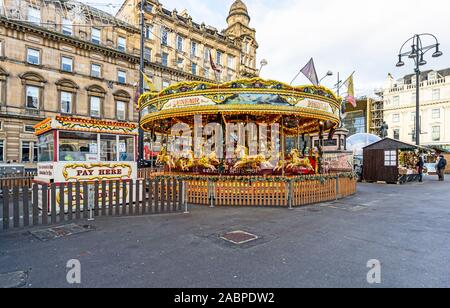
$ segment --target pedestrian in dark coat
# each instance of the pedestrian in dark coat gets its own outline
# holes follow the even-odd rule
[[[419,160],[417,163],[418,172],[419,176],[419,182],[423,182],[423,178],[424,164],[424,160],[422,156],[421,157],[420,155]]]
[[[445,171],[447,164],[447,162],[444,156],[445,155],[440,155],[440,158],[436,168],[438,173],[439,181],[444,181],[445,179]]]

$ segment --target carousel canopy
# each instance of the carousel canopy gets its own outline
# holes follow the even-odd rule
[[[237,80],[221,84],[216,84],[204,82],[187,82],[173,85],[159,92],[147,92],[140,97],[139,102],[141,117],[141,125],[144,130],[163,133],[168,132],[174,124],[179,122],[193,124],[193,115],[202,115],[205,121],[223,123],[249,122],[270,124],[277,123],[281,124],[286,134],[291,135],[319,132],[319,122],[326,123],[326,129],[330,129],[339,125],[339,109],[342,100],[335,95],[332,91],[324,87],[311,85],[294,87],[277,81],[255,78],[249,79]]]

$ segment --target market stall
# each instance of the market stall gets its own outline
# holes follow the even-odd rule
[[[43,121],[35,126],[35,133],[38,138],[38,172],[34,182],[41,184],[54,184],[58,186],[62,183],[77,182],[112,181],[123,180],[128,181],[137,178],[136,147],[138,130],[137,125],[126,122],[118,122],[58,116]]]
[[[420,180],[417,168],[417,162],[419,161],[419,157],[430,152],[428,148],[418,146],[389,138],[385,138],[364,148],[363,151],[363,170],[363,180],[367,182],[376,182],[397,183],[401,184]]]

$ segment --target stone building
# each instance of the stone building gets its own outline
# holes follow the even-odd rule
[[[216,28],[195,22],[186,11],[180,13],[176,10],[171,11],[164,8],[158,0],[148,0],[145,6],[146,37],[144,54],[147,65],[146,73],[156,86],[164,88],[172,83],[176,82],[201,78],[207,80],[216,80],[223,82],[243,77],[253,77],[257,75],[256,64],[256,51],[258,47],[255,37],[255,30],[249,27],[250,19],[246,5],[240,0],[236,0],[231,7],[227,20],[228,28],[220,32]],[[140,0],[126,0],[116,16],[128,23],[138,25],[140,21]],[[217,77],[210,64],[210,54],[216,67],[222,71]]]
[[[33,126],[43,119],[60,114],[111,120],[136,122],[138,117],[134,102],[139,76],[140,33],[138,8],[140,3],[133,0],[127,0],[116,17],[75,1],[3,0],[0,12],[0,162],[17,162],[33,168],[37,160],[37,140],[33,133]],[[178,81],[201,80],[212,81],[216,79],[210,66],[209,53],[221,71],[220,81],[257,75],[255,31],[249,27],[250,18],[242,1],[238,0],[232,6],[228,20],[229,27],[222,32],[203,24],[197,24],[184,12],[180,14],[166,10],[158,1],[148,0],[146,7],[146,39],[145,46],[146,74],[151,78],[158,90]]]
[[[421,112],[420,116],[421,128],[421,145],[439,146],[446,149],[450,149],[450,69],[445,69],[441,70],[431,70],[420,73],[420,108]],[[416,84],[415,75],[408,75],[396,80],[389,74],[384,88],[383,97],[383,119],[389,126],[389,137],[405,142],[415,143],[416,93]]]

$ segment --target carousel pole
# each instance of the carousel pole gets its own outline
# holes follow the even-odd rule
[[[285,142],[284,137],[285,139],[284,132],[284,119],[282,116],[281,127],[281,148],[283,164],[282,172],[282,176],[285,176]]]

